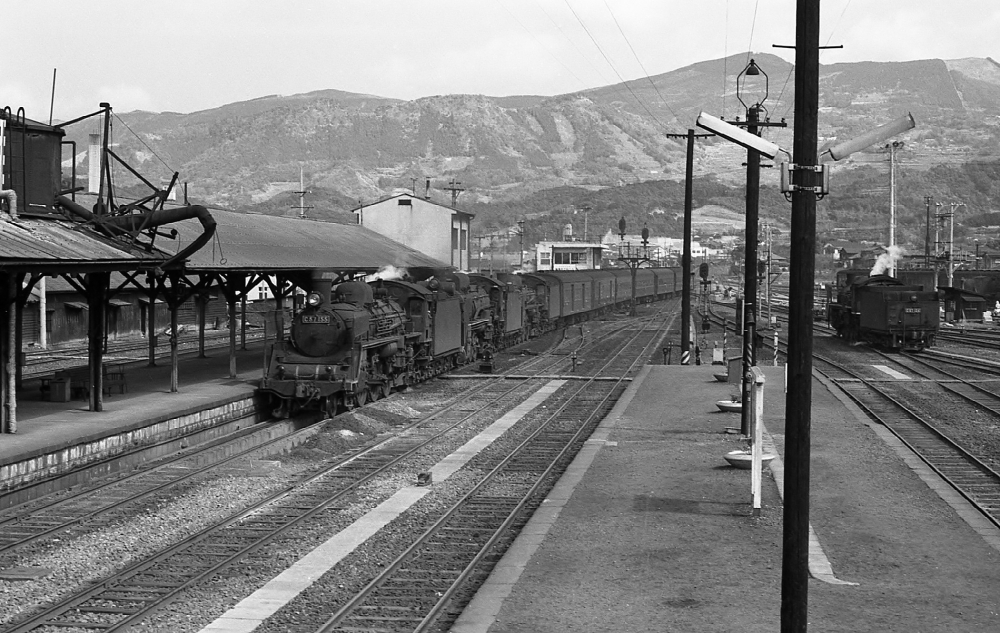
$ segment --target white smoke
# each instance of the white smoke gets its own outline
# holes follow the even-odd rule
[[[409,272],[404,268],[400,268],[390,265],[386,265],[377,271],[374,276],[375,279],[388,280],[400,280],[406,278]]]
[[[888,247],[887,251],[879,256],[869,274],[871,276],[885,274],[904,254],[904,249],[898,245]]]

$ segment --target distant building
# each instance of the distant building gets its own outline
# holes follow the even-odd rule
[[[680,238],[674,238],[659,236],[650,236],[648,240],[651,257],[665,265],[674,265],[680,262],[683,254],[684,240]],[[643,236],[626,234],[623,241],[620,235],[609,230],[602,239],[602,243],[608,252],[617,254],[620,244],[625,243],[634,248],[641,246]],[[725,256],[725,250],[703,247],[698,240],[691,240],[691,255],[693,259],[711,259]]]
[[[471,221],[474,215],[427,199],[404,193],[367,205],[363,205],[353,210],[358,217],[358,223],[376,232],[422,253],[463,270],[470,270],[469,240]]]
[[[580,242],[538,242],[536,250],[536,270],[540,271],[555,270],[591,270],[601,268],[603,247],[599,244]]]

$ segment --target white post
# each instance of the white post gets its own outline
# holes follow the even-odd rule
[[[753,375],[753,384],[751,394],[751,459],[752,515],[759,516],[761,511],[762,458],[763,397],[764,393],[765,375],[759,367],[753,366],[751,370]]]
[[[779,366],[778,357],[778,353],[779,337],[776,329],[774,332],[774,366]]]

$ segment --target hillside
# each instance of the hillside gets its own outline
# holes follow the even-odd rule
[[[434,200],[451,201],[443,188],[453,181],[462,189],[458,204],[475,212],[484,231],[513,222],[498,209],[518,207],[517,201],[534,200],[533,208],[524,213],[559,212],[557,207],[539,206],[539,192],[569,188],[589,195],[654,182],[672,183],[675,194],[685,171],[685,141],[666,137],[667,132],[686,132],[701,110],[731,118],[743,113],[735,91],[735,76],[746,66],[747,53],[703,62],[645,79],[563,95],[494,97],[479,95],[447,95],[404,101],[331,90],[288,96],[273,95],[188,114],[137,112],[116,114],[114,150],[153,182],[178,170],[191,199],[213,205],[285,215],[297,215],[300,168],[304,171],[309,216],[347,222],[353,207],[410,188],[422,194],[428,178]],[[925,177],[931,167],[993,161],[1000,137],[1000,68],[991,58],[836,64],[820,66],[820,141],[853,136],[911,111],[919,126],[901,137],[906,147],[899,154],[897,184],[919,200],[922,196],[964,197],[967,192],[939,187]],[[745,179],[743,150],[723,140],[699,139],[695,149],[695,174],[714,177],[715,186],[729,185],[723,206],[742,209],[740,190]],[[767,110],[772,121],[786,120],[788,128],[768,128],[765,135],[785,147],[792,147],[794,77],[791,64],[765,52],[752,55],[768,76]],[[835,183],[871,182],[888,172],[885,155],[874,149],[835,167]],[[885,208],[885,182],[864,193],[849,193],[857,208]],[[70,127],[70,138],[78,142],[77,173],[86,175],[87,124]],[[777,193],[772,204],[762,198],[762,215],[788,207]],[[679,211],[676,194],[658,202],[671,212]],[[762,170],[764,188],[777,184],[774,170]],[[993,212],[995,204],[987,193],[976,212]],[[631,205],[637,219],[649,211],[642,202]],[[121,170],[117,181],[126,186],[132,176]],[[724,73],[728,81],[723,95],[718,90]],[[864,178],[846,175],[855,170],[869,175]]]

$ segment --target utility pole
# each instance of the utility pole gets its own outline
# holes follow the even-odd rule
[[[461,183],[452,178],[448,186],[444,187],[445,191],[450,191],[452,196],[452,208],[457,208],[457,200],[459,193],[466,189],[460,187]]]
[[[691,250],[693,199],[693,165],[694,143],[695,138],[713,136],[712,134],[696,134],[693,129],[688,129],[687,134],[667,134],[667,138],[686,138],[686,162],[684,216],[683,224],[682,271],[682,323],[681,346],[681,365],[690,365],[690,345],[691,333],[690,329],[691,313]]]
[[[304,179],[302,166],[300,164],[300,190],[295,192],[299,195],[299,205],[291,207],[299,209],[299,217],[304,219],[306,216],[305,211],[312,208],[305,206],[304,201],[305,195],[311,192],[304,189]]]
[[[930,268],[930,244],[931,208],[931,203],[933,200],[933,196],[925,196],[926,217],[925,236],[925,267]]]
[[[894,141],[884,146],[889,150],[890,162],[890,221],[888,247],[887,251],[891,250],[895,244],[896,203],[895,196],[896,183],[895,166],[895,159],[896,151],[904,145],[902,141]],[[889,266],[887,271],[889,276],[895,277],[895,258],[894,254],[890,252]]]
[[[517,221],[519,229],[518,233],[520,240],[520,265],[523,270],[524,258],[524,229],[525,221],[526,220],[522,219]]]
[[[816,231],[816,198],[813,187],[816,179],[817,150],[820,0],[796,0],[796,21],[793,161],[800,166],[793,173],[793,179],[798,188],[792,192],[791,237],[785,435],[785,509],[783,517],[780,633],[806,633],[808,625],[810,444],[811,429],[813,331],[812,314],[814,297]]]

